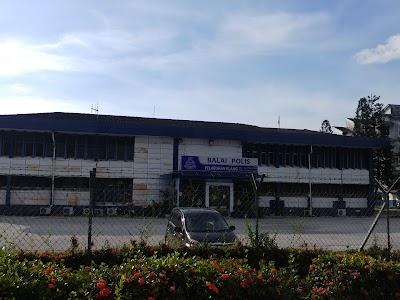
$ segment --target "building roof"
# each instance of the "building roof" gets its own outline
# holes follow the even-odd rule
[[[400,105],[390,104],[386,106],[383,110],[386,114],[387,111],[389,111],[391,112],[387,114],[390,114],[392,116],[400,116]]]
[[[352,133],[354,132],[350,129],[346,127],[336,126],[331,126],[343,132],[344,133]]]
[[[31,131],[66,132],[81,134],[102,134],[163,136],[179,138],[200,138],[234,140],[239,140],[243,142],[264,143],[272,143],[337,146],[352,147],[379,148],[388,146],[388,139],[383,139],[356,137],[348,137],[329,134],[308,130],[269,128],[260,127],[246,124],[185,120],[150,118],[73,113],[54,112],[54,113],[21,114],[11,115],[0,115],[0,129]]]

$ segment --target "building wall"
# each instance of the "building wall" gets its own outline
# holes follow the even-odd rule
[[[133,204],[136,206],[144,206],[149,205],[153,202],[158,202],[162,201],[161,190],[166,189],[170,183],[169,179],[163,179],[159,176],[170,174],[173,169],[173,138],[167,137],[158,137],[138,136],[135,140],[135,151],[133,171]]]

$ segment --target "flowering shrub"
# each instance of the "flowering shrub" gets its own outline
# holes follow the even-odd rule
[[[0,252],[0,299],[180,299],[371,299],[400,299],[400,263],[358,253],[337,253],[313,249],[285,250],[279,249],[280,254],[265,253],[256,266],[250,262],[242,248],[237,249],[231,248],[229,254],[220,248],[209,259],[194,254],[194,249],[179,249],[175,251],[165,246],[151,247],[144,244],[136,244],[123,249],[106,249],[92,255],[98,260],[89,263],[71,267],[72,253],[22,253],[10,253]],[[99,257],[112,258],[107,264],[99,261]],[[278,257],[280,261],[285,257],[286,261],[275,262],[267,257]],[[200,254],[209,253],[207,249],[201,249]],[[236,253],[240,253],[239,257],[232,257]],[[80,260],[79,253],[75,253]]]

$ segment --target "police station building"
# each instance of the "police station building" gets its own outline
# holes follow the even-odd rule
[[[266,128],[241,124],[70,113],[41,113],[36,114],[0,115],[0,213],[5,214],[52,214],[56,212],[66,215],[76,215],[88,213],[89,199],[94,198],[96,212],[100,215],[136,214],[146,207],[156,207],[168,204],[172,206],[195,206],[216,207],[226,214],[234,216],[257,205],[263,215],[333,215],[371,215],[374,204],[373,190],[374,180],[372,157],[373,148],[388,147],[388,140],[381,139],[340,136],[305,130]],[[95,168],[98,191],[91,196],[89,175]],[[254,185],[258,186],[256,202]]]

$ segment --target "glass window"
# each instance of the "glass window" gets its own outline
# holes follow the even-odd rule
[[[75,158],[75,152],[76,136],[72,135],[66,135],[66,149],[67,153],[66,157],[69,158]]]
[[[275,164],[275,145],[269,145],[268,150],[268,164],[272,166],[276,165]]]
[[[96,136],[88,136],[87,139],[87,154],[86,159],[90,159],[93,160],[95,159],[96,143]]]
[[[118,137],[117,140],[117,159],[120,160],[126,160],[126,138],[122,137]]]
[[[66,139],[66,138],[64,134],[55,134],[56,148],[56,156],[59,157],[65,157],[66,143],[65,145]]]
[[[45,156],[48,157],[53,157],[53,147],[54,149],[52,135],[51,133],[45,133],[45,138],[44,136],[45,144]]]
[[[39,157],[43,157],[44,143],[44,138],[43,134],[36,133],[34,137],[34,156]]]
[[[20,157],[23,155],[23,151],[24,133],[22,132],[16,132],[15,135],[14,152],[14,157]]]
[[[105,136],[98,136],[97,151],[97,159],[100,160],[106,160],[107,158],[106,153],[107,155],[107,137]]]
[[[115,137],[108,137],[108,155],[107,159],[110,160],[115,160],[116,158],[116,144],[117,142]]]
[[[266,165],[267,163],[267,145],[263,144],[262,146],[261,144],[261,159],[258,161],[261,161],[261,164]]]
[[[33,157],[34,155],[34,133],[28,132],[27,133],[26,131],[24,140],[25,142],[25,155],[23,156],[29,157]]]
[[[87,137],[83,135],[80,135],[76,137],[76,145],[77,149],[76,150],[76,158],[79,159],[83,159],[85,158],[85,154],[86,140]]]
[[[127,139],[127,152],[126,150],[127,155],[126,160],[129,161],[133,161],[134,159],[134,141],[135,141],[134,137],[131,137]]]
[[[1,156],[9,156],[9,147],[10,149],[9,138],[10,132],[6,131],[3,131],[2,133],[1,146],[1,150],[0,148],[1,154]]]

